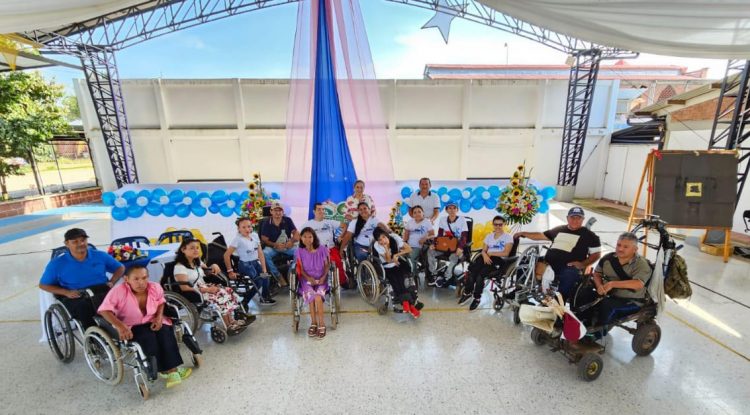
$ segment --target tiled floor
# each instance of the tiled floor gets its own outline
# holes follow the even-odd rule
[[[109,387],[93,378],[80,353],[68,366],[55,361],[45,343],[37,343],[40,335],[36,283],[53,247],[60,245],[64,227],[0,245],[0,266],[3,277],[0,286],[0,413],[123,413],[142,410],[176,413],[395,413],[461,413],[658,414],[669,413],[742,414],[750,404],[750,263],[734,259],[727,264],[690,246],[683,249],[693,281],[711,290],[695,286],[692,301],[667,304],[667,312],[659,317],[663,341],[650,357],[636,357],[630,347],[631,336],[620,329],[611,334],[601,377],[591,384],[577,380],[575,368],[560,355],[532,345],[527,327],[514,326],[507,310],[498,313],[490,309],[491,300],[487,294],[480,310],[472,314],[457,306],[452,291],[428,289],[420,294],[427,307],[418,322],[405,315],[379,316],[353,292],[344,292],[340,327],[321,341],[309,340],[302,331],[292,334],[287,298],[283,297],[243,334],[217,346],[203,330],[197,336],[205,350],[206,363],[179,387],[167,391],[159,381],[153,385],[151,400],[142,403],[129,372],[121,386]],[[109,221],[97,219],[80,223],[92,236],[91,243],[105,245],[109,242]],[[599,215],[595,230],[611,246],[625,223]],[[560,223],[567,206],[553,205],[553,225]]]

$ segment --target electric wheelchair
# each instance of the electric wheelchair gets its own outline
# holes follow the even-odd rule
[[[387,279],[383,265],[379,257],[375,252],[374,247],[375,241],[373,241],[370,246],[368,257],[360,262],[356,263],[356,271],[355,276],[360,295],[366,302],[376,307],[378,314],[382,315],[386,314],[391,306],[394,312],[399,313],[404,312],[399,302],[394,299],[393,289]],[[412,297],[415,307],[421,310],[424,304],[418,301],[418,287],[416,281],[416,270],[413,262],[406,257],[399,257],[400,267],[404,267],[404,271],[405,279],[404,284],[407,291]],[[355,257],[351,254],[351,261]]]
[[[331,261],[327,275],[329,289],[326,294],[325,302],[329,306],[331,322],[331,328],[336,330],[339,320],[339,314],[341,309],[340,286],[338,271],[335,265]],[[292,312],[292,330],[296,333],[299,327],[302,312],[304,305],[304,301],[299,291],[300,285],[297,267],[301,266],[298,262],[296,267],[290,270],[289,275],[289,293]]]
[[[187,285],[193,289],[194,285],[187,282],[179,282],[174,277],[175,262],[166,263],[160,283],[163,288],[167,304],[172,305],[176,308],[179,318],[185,321],[193,332],[206,323],[211,324],[210,336],[213,341],[220,344],[225,342],[228,336],[235,336],[247,330],[247,325],[243,325],[235,329],[230,329],[224,321],[222,314],[216,305],[206,302],[197,291],[182,291],[180,286]],[[205,275],[204,280],[209,283],[230,287],[230,280],[222,272],[214,275]],[[234,312],[234,319],[247,319],[252,318],[240,302],[240,306]]]
[[[632,232],[636,234],[644,233],[638,240],[657,252],[655,256],[662,261],[662,269],[656,269],[655,264],[649,261],[652,269],[650,279],[644,284],[648,292],[642,301],[634,302],[617,309],[612,319],[604,323],[597,322],[594,326],[587,328],[585,337],[575,345],[562,338],[561,326],[558,322],[550,333],[535,327],[532,330],[530,336],[535,345],[549,345],[552,351],[560,351],[572,364],[576,364],[579,377],[586,381],[592,381],[598,378],[603,368],[603,361],[600,356],[606,351],[605,335],[614,327],[619,327],[632,335],[631,348],[637,356],[646,356],[652,353],[660,343],[661,329],[656,320],[658,312],[658,304],[662,299],[652,297],[648,289],[653,278],[667,278],[672,258],[682,246],[678,246],[666,228],[667,224],[656,216],[650,216],[639,223]],[[583,292],[594,288],[591,276],[586,276],[579,285],[571,302],[572,313],[579,315],[594,307],[606,297],[601,296],[588,303],[582,304]],[[645,236],[651,230],[655,230],[659,235],[659,243],[653,244],[644,242]]]

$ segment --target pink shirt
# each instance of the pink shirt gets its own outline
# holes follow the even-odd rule
[[[137,325],[146,324],[151,322],[158,309],[159,305],[165,303],[164,293],[160,285],[154,282],[149,282],[147,290],[146,311],[145,316],[142,312],[138,304],[138,300],[127,283],[123,282],[110,290],[98,309],[99,314],[103,311],[110,311],[124,324],[130,328]],[[171,320],[163,316],[163,324],[171,325]]]

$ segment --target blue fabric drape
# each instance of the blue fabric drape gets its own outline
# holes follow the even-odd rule
[[[336,78],[332,59],[327,14],[327,0],[318,0],[317,36],[314,91],[313,146],[309,208],[309,217],[312,218],[314,203],[331,199],[335,203],[343,201],[351,194],[354,183],[357,179],[347,140],[342,118],[336,86]]]

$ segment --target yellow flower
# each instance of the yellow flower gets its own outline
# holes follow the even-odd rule
[[[513,180],[512,182],[511,180],[511,185],[515,187],[519,185],[519,181],[517,180]]]
[[[260,179],[260,174],[256,172],[256,173],[253,174],[253,179],[257,180]]]
[[[249,189],[251,190],[255,190],[256,186],[256,184],[254,183],[250,183],[248,186]]]
[[[256,197],[256,193],[251,191],[248,196],[250,197],[248,198],[252,198],[251,199]]]
[[[401,201],[397,201],[396,204],[396,206],[401,206],[402,204],[402,202]]]
[[[513,195],[515,196],[519,196],[520,194],[521,193],[519,189],[517,189],[513,191]]]
[[[524,169],[524,165],[518,165],[517,170],[522,171]]]
[[[263,202],[259,200],[256,200],[254,203],[254,207],[257,208],[261,208],[263,206]]]

